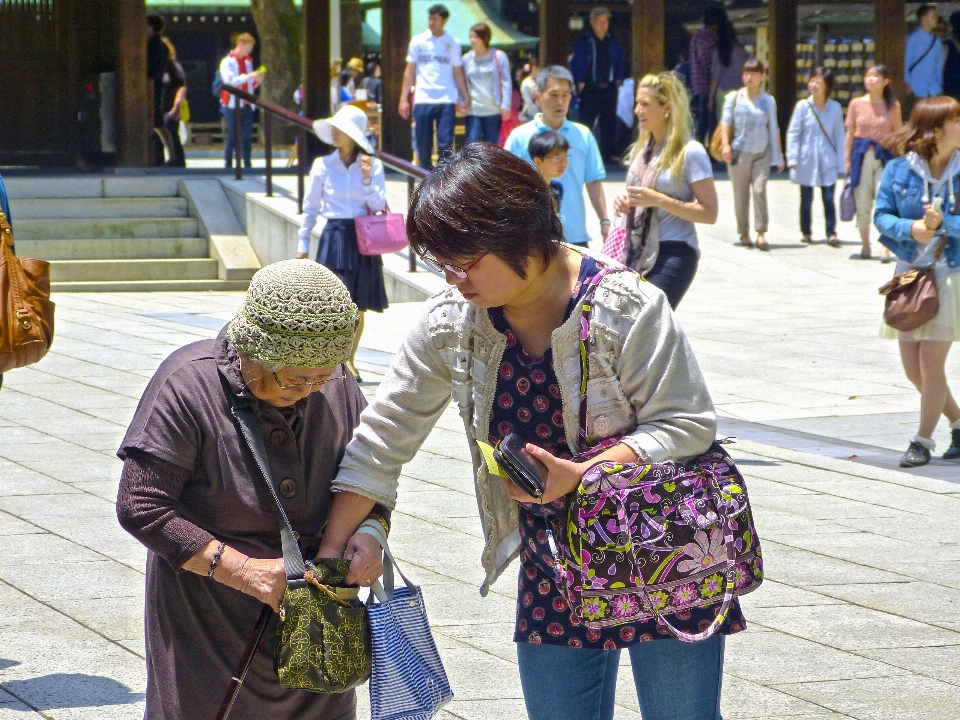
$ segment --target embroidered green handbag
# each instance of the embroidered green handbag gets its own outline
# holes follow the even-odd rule
[[[371,670],[371,651],[369,630],[365,605],[356,598],[356,590],[347,588],[344,579],[349,568],[349,559],[319,559],[317,567],[307,562],[303,580],[289,580],[280,610],[280,617],[275,638],[274,659],[280,683],[284,687],[328,693],[339,693],[362,684],[369,678]]]
[[[366,606],[357,599],[357,586],[346,587],[345,578],[349,570],[350,560],[333,558],[317,560],[317,565],[303,560],[295,533],[283,509],[272,480],[257,419],[252,408],[241,405],[236,397],[230,394],[233,415],[238,419],[241,432],[256,461],[278,512],[284,564],[287,582],[275,636],[274,662],[281,687],[324,693],[340,693],[366,682],[371,673],[371,646]]]

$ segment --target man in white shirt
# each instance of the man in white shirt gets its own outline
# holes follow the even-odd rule
[[[462,67],[461,47],[459,41],[444,30],[450,12],[444,4],[434,4],[428,10],[428,31],[412,37],[408,51],[398,112],[405,120],[411,117],[409,96],[415,80],[415,93],[412,113],[415,124],[416,149],[419,164],[428,171],[433,169],[431,160],[435,125],[439,159],[451,155],[458,94],[464,99],[460,107],[463,113],[469,112],[469,95]]]
[[[253,68],[252,52],[256,42],[251,34],[244,32],[237,37],[235,47],[221,62],[219,68],[220,78],[224,84],[233,86],[252,94],[261,83],[262,74]],[[254,107],[244,100],[240,100],[234,95],[223,90],[221,94],[221,110],[226,122],[225,151],[225,167],[231,168],[235,149],[235,115],[234,110],[238,101],[241,107],[241,140],[243,161],[246,168],[251,168],[252,125]]]

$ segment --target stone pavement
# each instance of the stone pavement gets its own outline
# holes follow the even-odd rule
[[[953,520],[960,512],[960,465],[941,462],[921,471],[902,472],[891,464],[915,430],[918,400],[901,375],[895,344],[876,338],[881,303],[875,291],[892,267],[849,259],[857,244],[840,249],[795,244],[796,191],[786,183],[772,183],[772,253],[734,248],[728,187],[721,183],[723,222],[702,232],[703,256],[698,277],[679,311],[723,418],[721,431],[739,437],[731,449],[748,479],[767,568],[767,583],[743,601],[750,630],[728,639],[723,702],[725,720],[960,718],[960,531]],[[40,364],[7,375],[0,396],[0,603],[0,719],[38,717],[65,719],[141,718],[145,683],[142,614],[144,550],[115,523],[114,504],[120,465],[114,454],[145,384],[163,357],[187,342],[213,336],[240,303],[241,293],[59,295],[57,342]],[[514,571],[508,571],[486,599],[479,598],[481,536],[463,431],[451,408],[403,474],[391,545],[413,579],[424,587],[429,616],[457,697],[442,718],[524,718],[512,638]],[[405,330],[419,314],[417,304],[398,304],[381,316],[369,315],[359,365],[371,394]],[[624,656],[616,718],[640,718]],[[960,381],[960,363],[952,357],[948,374]],[[853,242],[856,232],[845,225],[841,236]],[[365,691],[360,691],[361,717],[365,717]]]

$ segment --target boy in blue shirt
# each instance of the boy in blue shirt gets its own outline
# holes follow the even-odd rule
[[[568,154],[570,147],[569,141],[557,131],[547,130],[532,137],[528,145],[528,152],[533,163],[550,187],[555,199],[556,212],[559,213],[563,195],[563,187],[559,181],[568,166]]]

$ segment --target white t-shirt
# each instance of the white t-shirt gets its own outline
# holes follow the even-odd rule
[[[429,30],[412,37],[405,62],[417,64],[414,104],[444,104],[457,102],[458,92],[453,73],[453,68],[462,66],[462,54],[460,42],[447,32],[436,38]]]

